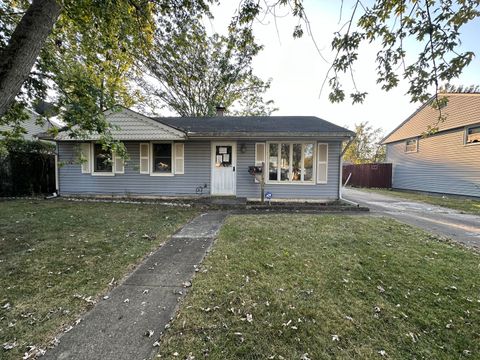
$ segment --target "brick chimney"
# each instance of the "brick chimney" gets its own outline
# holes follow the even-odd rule
[[[224,111],[225,113],[226,108],[222,106],[216,106],[216,116],[219,117],[223,117],[224,115]]]

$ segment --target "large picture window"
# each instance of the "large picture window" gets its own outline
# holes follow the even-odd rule
[[[268,169],[268,182],[293,183],[314,183],[314,151],[315,147],[313,143],[287,142],[281,142],[279,143],[269,143],[267,147]]]
[[[94,173],[113,173],[112,155],[111,151],[105,150],[103,149],[102,144],[94,144],[93,148],[94,162]]]
[[[152,161],[153,159],[152,168],[152,172],[159,174],[168,174],[172,173],[172,143],[153,143],[152,146]]]

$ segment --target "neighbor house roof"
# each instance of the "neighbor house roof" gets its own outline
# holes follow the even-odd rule
[[[317,136],[326,137],[347,137],[354,136],[353,132],[342,127],[338,126],[320,118],[311,116],[218,116],[216,117],[162,117],[154,118],[155,120],[178,129],[185,131],[188,137],[263,137],[283,137],[287,136],[302,137],[313,137]]]
[[[20,124],[24,129],[26,133],[22,134],[24,139],[29,141],[47,138],[48,130],[54,127],[61,128],[64,124],[55,117],[49,117],[48,119],[42,118],[40,114],[33,110],[28,110],[30,115],[31,116]],[[12,126],[8,125],[0,125],[0,131],[7,131],[7,132],[12,130]],[[0,140],[2,137],[0,134]]]
[[[382,140],[382,144],[385,144],[420,136],[427,131],[428,126],[434,126],[438,124],[438,131],[445,131],[463,127],[480,122],[480,93],[445,93],[438,96],[446,96],[448,99],[447,105],[441,109],[442,116],[444,116],[445,120],[438,123],[439,111],[435,109],[431,106],[433,98],[424,104]]]

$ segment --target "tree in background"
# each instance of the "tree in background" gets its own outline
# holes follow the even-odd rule
[[[479,17],[480,0],[427,0],[423,1],[411,0],[376,0],[367,6],[360,0],[355,0],[352,12],[332,41],[332,48],[337,52],[329,73],[325,78],[332,90],[328,97],[333,103],[345,100],[346,93],[342,86],[341,73],[351,77],[352,89],[348,92],[352,102],[362,102],[367,93],[357,88],[354,78],[354,67],[362,44],[376,42],[380,48],[376,56],[377,74],[377,82],[385,92],[397,86],[401,78],[409,82],[408,94],[413,102],[426,102],[433,94],[437,102],[440,85],[458,77],[472,61],[475,55],[472,51],[460,52],[462,28]],[[416,58],[409,55],[403,45],[408,42],[419,45],[422,49]],[[430,93],[434,86],[434,94]]]
[[[53,100],[66,126],[63,130],[69,130],[73,137],[82,138],[87,132],[99,132],[102,136],[102,142],[121,154],[124,147],[110,137],[110,126],[106,121],[102,111],[117,104],[129,107],[140,100],[139,93],[132,84],[132,77],[138,73],[135,63],[136,54],[148,52],[152,45],[153,35],[158,22],[168,18],[171,23],[207,12],[208,8],[202,0],[129,0],[113,1],[41,0],[26,1],[8,0],[0,5],[0,89],[0,124],[20,126],[23,110],[37,99],[45,99],[48,93],[55,95]],[[15,95],[12,101],[11,93]]]
[[[368,124],[368,120],[355,125],[355,137],[347,149],[344,155],[344,161],[355,164],[376,163],[385,161],[386,154],[385,153],[385,146],[380,144],[382,137],[383,129],[375,129]]]
[[[263,97],[272,80],[264,81],[253,74],[252,60],[263,47],[256,43],[250,27],[240,24],[237,17],[232,21],[225,36],[215,34],[208,36],[205,28],[199,19],[193,18],[185,21],[175,26],[157,27],[153,48],[142,59],[143,66],[153,81],[143,79],[141,88],[146,89],[147,95],[151,94],[156,105],[164,106],[181,116],[213,116],[218,105],[224,106],[228,112],[238,115],[270,115],[274,110],[272,101],[265,101]]]
[[[207,14],[209,3],[220,3],[225,0],[121,0],[117,1],[69,0],[6,0],[0,4],[0,121],[6,124],[16,123],[23,109],[33,98],[44,95],[53,83],[58,85],[58,91],[66,98],[60,104],[70,129],[95,129],[108,133],[108,127],[101,115],[102,105],[109,103],[109,99],[122,100],[127,96],[135,102],[135,92],[129,85],[132,58],[140,52],[148,51],[152,34],[163,19],[184,20]],[[479,17],[480,0],[425,0],[374,0],[371,6],[365,6],[361,0],[356,0],[350,16],[335,35],[332,45],[336,55],[325,81],[331,88],[330,101],[344,101],[348,92],[352,102],[362,102],[367,94],[357,88],[353,74],[360,46],[365,42],[377,42],[380,50],[376,59],[379,85],[387,91],[398,85],[400,78],[408,79],[410,86],[408,93],[413,101],[426,101],[430,96],[431,86],[435,86],[435,97],[440,83],[457,77],[472,61],[474,55],[472,51],[458,52],[463,26]],[[267,14],[275,17],[277,8],[287,8],[299,21],[293,30],[293,37],[301,37],[305,31],[311,36],[310,25],[302,0],[240,0],[236,20],[241,27],[250,28],[257,17],[261,21]],[[422,45],[423,49],[414,61],[409,62],[403,45],[406,41]],[[342,74],[350,75],[353,88],[346,92],[342,86]],[[39,54],[56,50],[46,55],[43,65],[38,64]],[[55,23],[65,21],[58,29],[72,33],[55,33]],[[61,71],[52,65],[59,59]],[[64,58],[62,52],[71,51],[71,55]],[[338,7],[343,10],[343,0]]]

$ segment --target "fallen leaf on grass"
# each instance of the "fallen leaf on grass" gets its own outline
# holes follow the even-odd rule
[[[7,342],[2,345],[4,350],[6,351],[11,350],[17,346],[17,345],[16,341],[9,343]]]
[[[21,358],[24,360],[31,359],[35,359],[44,355],[47,352],[43,349],[38,348],[35,346],[29,346],[29,348],[27,352],[25,352],[23,357]]]

